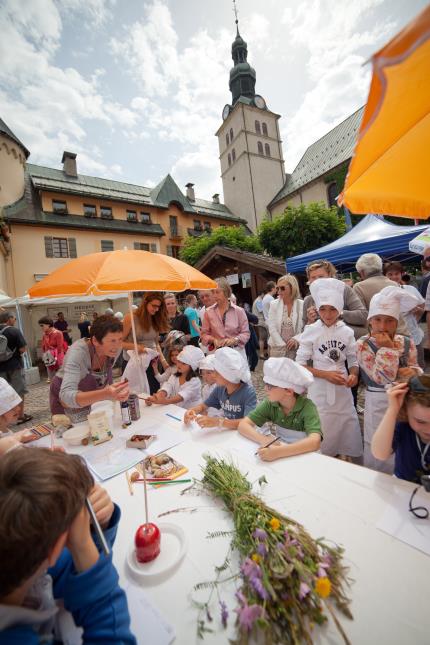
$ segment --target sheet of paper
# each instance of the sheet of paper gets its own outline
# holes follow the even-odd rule
[[[113,439],[98,445],[89,445],[82,453],[92,471],[99,480],[104,481],[121,473],[131,468],[141,461],[149,454],[155,454],[166,451],[185,440],[179,431],[175,431],[167,427],[161,427],[157,425],[145,425],[144,434],[157,434],[157,438],[152,442],[147,450],[142,450],[126,447],[126,441],[132,434],[141,433],[135,428],[115,431]]]
[[[170,645],[175,638],[175,633],[172,625],[167,622],[157,608],[151,603],[143,589],[136,584],[130,582],[124,588],[126,594],[131,620],[131,631],[135,635],[138,645]]]
[[[416,549],[430,555],[430,519],[420,519],[415,517],[409,510],[409,502],[411,491],[397,489],[395,497],[392,498],[392,502],[387,504],[385,511],[377,525],[378,529],[386,533]],[[420,489],[414,498],[413,507],[422,506],[426,508],[430,511],[430,494]]]

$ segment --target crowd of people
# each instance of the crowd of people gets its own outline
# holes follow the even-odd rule
[[[219,277],[215,289],[187,295],[182,312],[173,293],[146,292],[133,312],[120,317],[110,309],[88,322],[85,315],[79,324],[81,338],[70,344],[70,328],[62,315],[55,323],[48,316],[38,320],[43,332],[43,352],[52,356],[55,363],[45,360],[50,381],[50,406],[52,414],[66,414],[74,423],[86,419],[94,403],[105,400],[126,402],[132,386],[126,375],[143,368],[147,391],[146,406],[176,404],[185,410],[184,423],[238,433],[256,443],[258,457],[265,462],[317,451],[415,482],[430,466],[430,376],[424,375],[424,334],[419,322],[425,312],[430,312],[430,296],[404,282],[402,266],[397,262],[384,263],[377,254],[365,254],[356,261],[360,279],[354,286],[337,278],[335,266],[323,259],[307,267],[309,294],[302,300],[296,277],[288,274],[268,283],[249,311],[237,305],[227,280]],[[1,331],[15,351],[0,363],[0,519],[0,560],[9,564],[0,573],[0,643],[24,637],[35,644],[53,628],[55,599],[61,598],[87,635],[106,643],[135,643],[129,625],[126,600],[111,560],[99,553],[100,545],[91,533],[84,501],[89,495],[108,540],[113,542],[120,513],[105,491],[95,483],[79,457],[42,450],[20,450],[20,433],[8,434],[8,427],[22,419],[24,387],[15,374],[26,343],[10,316],[0,314]],[[253,349],[264,362],[262,373],[266,398],[258,403],[250,372],[256,362],[249,348],[254,333]],[[359,423],[358,383],[365,389],[363,431]],[[424,256],[426,290],[430,282],[430,252]],[[120,368],[124,376],[114,382],[114,366]],[[57,501],[57,512],[52,507],[52,495]],[[27,549],[29,535],[35,548]],[[47,588],[47,569],[51,581]]]

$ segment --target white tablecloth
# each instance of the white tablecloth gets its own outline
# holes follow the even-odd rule
[[[235,432],[194,429],[190,430],[179,421],[166,416],[166,411],[182,418],[184,410],[175,406],[155,406],[142,409],[142,418],[132,426],[137,433],[154,424],[166,425],[186,437],[186,441],[167,452],[189,468],[189,476],[200,478],[204,452],[233,460],[252,482],[264,474],[269,482],[261,488],[265,500],[278,510],[301,522],[315,538],[323,536],[345,547],[345,561],[350,567],[353,622],[338,616],[352,644],[376,644],[422,645],[430,643],[429,577],[430,561],[429,556],[375,528],[388,504],[394,504],[398,491],[414,489],[411,484],[370,470],[315,453],[268,463],[261,462],[254,454],[256,446]],[[140,583],[163,615],[175,628],[177,645],[199,643],[196,634],[197,610],[191,606],[189,595],[196,583],[214,579],[214,566],[223,562],[229,542],[228,538],[206,539],[207,532],[233,528],[230,518],[220,505],[207,495],[179,494],[190,484],[184,484],[149,490],[150,520],[178,524],[186,532],[189,543],[187,554],[176,570],[165,580]],[[142,485],[134,485],[134,495],[130,496],[125,475],[120,475],[103,483],[123,513],[114,549],[114,560],[123,585],[132,579],[126,563],[126,554],[138,526],[144,522],[144,493]],[[214,607],[213,634],[205,634],[204,643],[227,643],[234,633],[234,613],[227,631],[222,630],[216,601]],[[315,643],[342,643],[335,627],[330,623],[315,631]],[[158,521],[157,514],[180,507],[200,507],[196,513],[183,512],[171,514]],[[219,591],[231,610],[235,606],[232,587],[225,590],[221,587]],[[145,635],[139,634],[138,642],[146,645]]]

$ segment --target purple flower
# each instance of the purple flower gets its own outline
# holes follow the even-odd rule
[[[259,540],[261,541],[265,541],[267,538],[267,534],[264,530],[260,528],[256,528],[252,534],[254,538]]]
[[[320,565],[318,569],[318,574],[317,572],[318,577],[326,577],[327,575],[327,574],[324,567]]]
[[[311,590],[309,586],[306,583],[302,582],[300,583],[299,594],[299,599],[301,600],[305,598],[310,592]]]
[[[240,627],[247,630],[247,631],[251,631],[253,627],[256,620],[261,617],[262,613],[262,607],[256,604],[251,605],[246,605],[239,609],[238,612]]]
[[[226,603],[223,601],[219,601],[221,612],[221,619],[224,629],[227,625],[229,614]]]
[[[264,586],[260,578],[256,577],[250,579],[251,584],[255,590],[263,600],[265,600],[269,599],[269,594],[265,587]]]
[[[244,562],[241,567],[241,570],[244,575],[249,578],[252,578],[256,576],[259,577],[261,576],[261,571],[259,565],[250,558],[246,558]]]
[[[266,556],[268,551],[266,545],[263,543],[259,543],[259,544],[257,547],[257,552],[260,556],[264,557]]]
[[[240,590],[235,593],[237,599],[241,604],[242,605],[246,605],[247,603],[247,601],[243,593]]]

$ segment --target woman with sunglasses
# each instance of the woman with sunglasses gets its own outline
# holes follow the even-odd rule
[[[161,356],[161,349],[159,343],[159,338],[160,334],[169,332],[170,328],[163,294],[156,292],[148,292],[144,296],[140,305],[137,310],[133,313],[139,354],[145,352],[148,348],[157,350]],[[124,317],[123,326],[123,350],[134,350],[134,345],[132,331],[130,313]],[[146,372],[151,395],[158,391],[160,384],[155,377],[154,370],[151,363]]]
[[[302,331],[303,327],[303,301],[300,297],[299,287],[296,278],[290,273],[279,278],[277,284],[278,298],[270,303],[268,322],[269,338],[268,343],[271,357],[288,357],[294,361],[298,344],[294,337]]]

